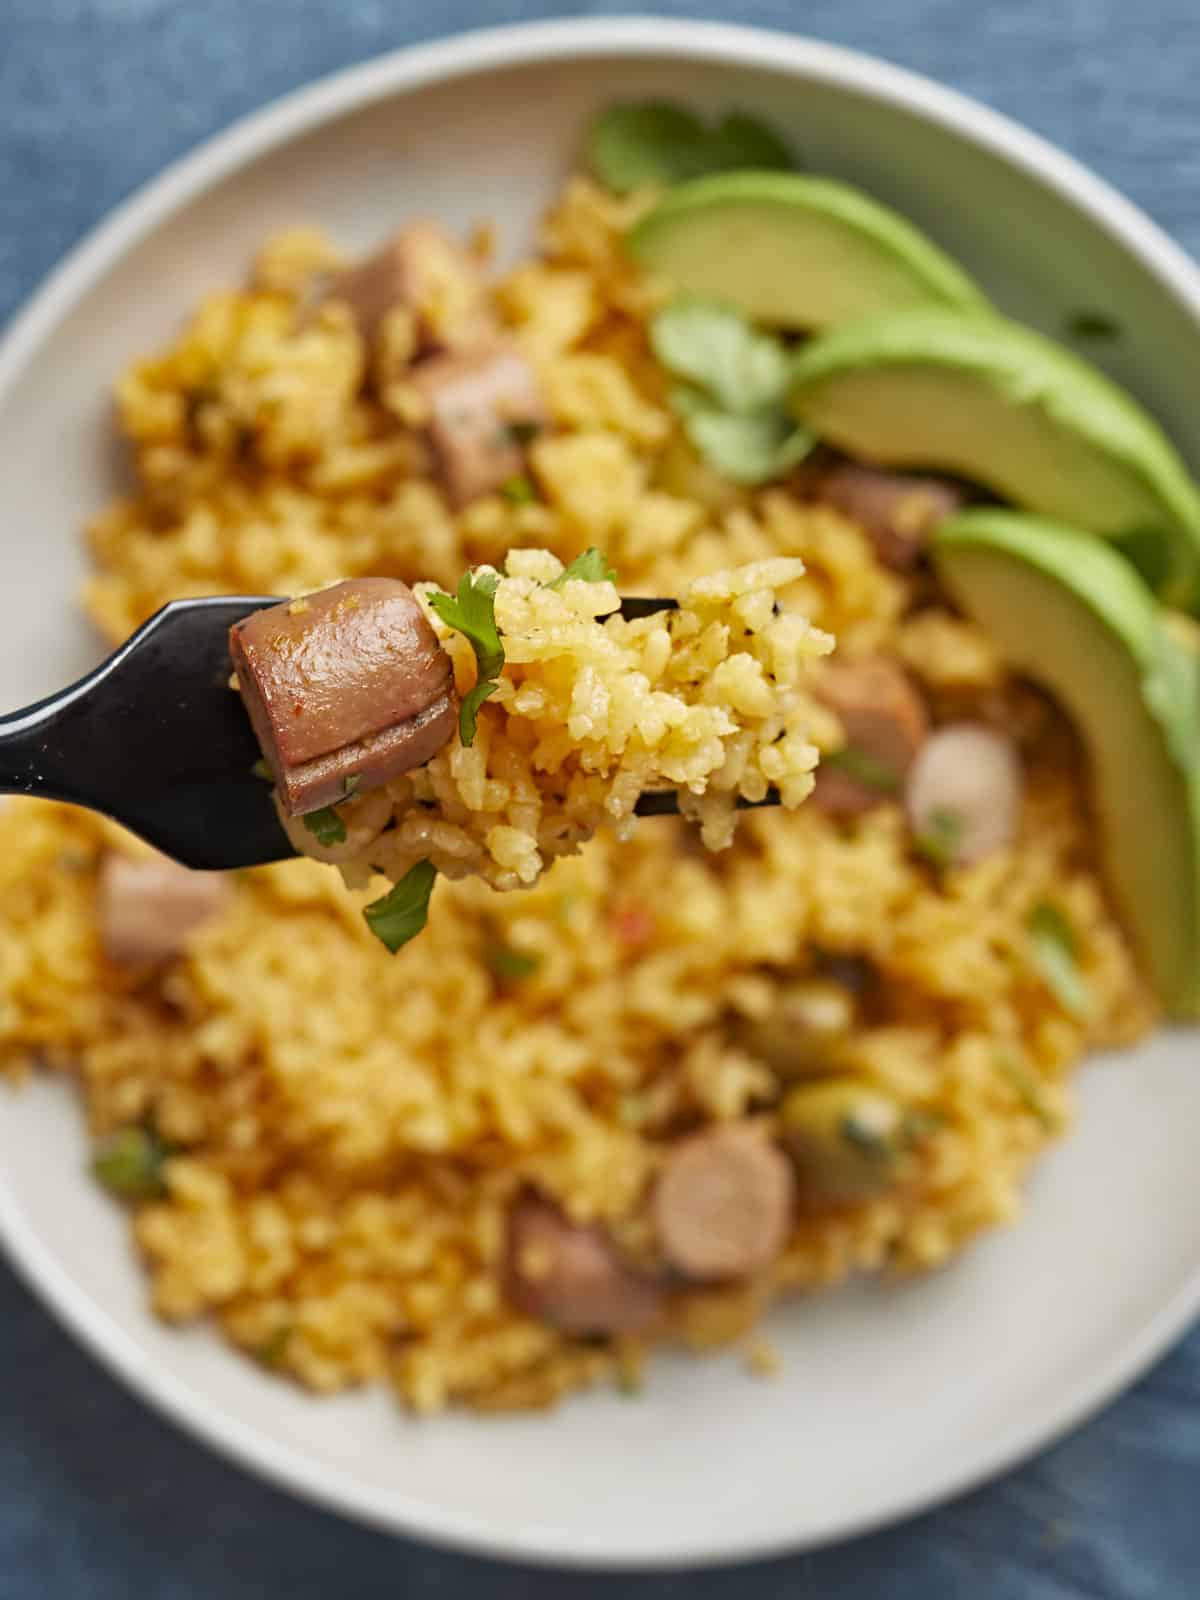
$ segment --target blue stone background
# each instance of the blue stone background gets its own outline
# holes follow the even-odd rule
[[[472,1600],[733,1600],[840,1600],[1187,1600],[1200,1594],[1200,1330],[1120,1403],[1023,1470],[932,1515],[851,1544],[738,1572],[609,1578],[533,1572],[444,1553],[365,1531],[290,1500],[210,1456],[152,1415],[75,1348],[0,1264],[0,1600],[372,1600],[376,1597],[468,1597]],[[406,43],[499,21],[578,14],[578,8],[510,0],[205,0],[0,0],[0,322],[12,312],[66,248],[135,186],[222,125],[315,76]],[[730,12],[711,0],[657,9],[776,26],[874,52],[964,89],[1046,134],[1121,187],[1193,252],[1200,251],[1200,20],[1197,0],[753,0]],[[581,9],[595,15],[628,8],[601,3]]]

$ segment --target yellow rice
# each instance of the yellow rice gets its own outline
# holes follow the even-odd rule
[[[709,849],[724,849],[734,837],[737,798],[760,803],[774,786],[784,809],[794,809],[812,791],[817,752],[806,736],[816,708],[804,688],[807,669],[834,642],[780,603],[779,593],[803,576],[803,562],[778,558],[696,580],[683,588],[678,609],[627,622],[615,613],[621,599],[611,581],[561,580],[564,565],[548,551],[514,550],[494,594],[495,617],[506,655],[495,693],[480,706],[469,745],[457,734],[422,768],[335,807],[347,836],[335,845],[320,845],[304,818],[282,818],[298,851],[339,865],[349,887],[364,887],[375,872],[397,882],[421,860],[454,879],[476,874],[500,891],[529,886],[550,861],[574,852],[604,824],[626,839],[636,824],[634,806],[642,793],[674,791]],[[429,608],[429,585],[416,589],[452,661],[460,694],[475,687],[478,672],[471,644]]]
[[[535,1181],[580,1217],[625,1218],[652,1177],[672,1121],[739,1117],[771,1090],[768,1071],[732,1042],[729,1017],[765,1015],[782,983],[821,952],[865,955],[880,970],[883,1018],[856,1034],[853,1063],[861,1075],[935,1117],[913,1182],[873,1203],[801,1220],[768,1281],[683,1296],[670,1333],[699,1348],[743,1337],[778,1290],[825,1288],[855,1271],[937,1267],[984,1227],[1016,1219],[1028,1163],[1069,1121],[1071,1071],[1089,1048],[1136,1037],[1155,1015],[1097,877],[1074,740],[1046,704],[1007,678],[986,639],[911,581],[882,570],[855,526],[778,488],[749,494],[714,479],[680,443],[642,327],[655,293],[625,266],[616,239],[632,208],[575,179],[547,219],[542,251],[499,286],[496,302],[536,365],[558,428],[532,451],[540,503],[485,499],[454,516],[442,502],[415,434],[399,432],[404,383],[363,398],[364,353],[349,320],[335,305],[296,321],[310,278],[337,258],[320,236],[300,231],[270,245],[249,288],[212,295],[168,350],[126,373],[118,388],[122,428],[136,459],[137,487],[92,525],[91,615],[116,640],[168,597],[218,591],[294,593],[363,572],[454,585],[464,569],[536,545],[565,562],[593,543],[606,551],[626,592],[676,594],[692,579],[757,561],[804,560],[789,600],[850,655],[886,648],[917,675],[939,715],[991,715],[1016,732],[1030,777],[1017,844],[937,884],[908,849],[900,812],[885,804],[848,829],[808,808],[747,819],[730,849],[708,856],[682,821],[643,822],[625,843],[605,832],[521,893],[498,895],[477,879],[442,885],[425,932],[393,958],[365,929],[355,897],[326,866],[301,860],[236,876],[231,906],[160,979],[123,975],[101,956],[94,917],[96,859],[105,848],[138,848],[94,817],[28,802],[7,811],[0,867],[0,1042],[12,1067],[35,1061],[75,1074],[95,1132],[150,1120],[178,1152],[166,1165],[168,1193],[132,1216],[156,1311],[175,1321],[211,1315],[229,1339],[270,1368],[323,1392],[382,1378],[420,1412],[457,1402],[492,1409],[548,1403],[588,1382],[637,1376],[641,1350],[591,1348],[523,1318],[506,1304],[495,1275],[507,1202],[522,1182]],[[1032,966],[1025,922],[1043,899],[1069,916],[1092,1006],[1085,1020],[1065,1012]],[[816,719],[813,738],[828,749],[840,733]]]

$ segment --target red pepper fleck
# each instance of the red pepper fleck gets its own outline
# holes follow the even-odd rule
[[[610,928],[615,939],[627,949],[634,950],[645,947],[652,939],[656,930],[654,914],[644,906],[632,904],[615,910],[610,917]]]

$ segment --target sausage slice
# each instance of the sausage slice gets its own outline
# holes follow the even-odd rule
[[[451,662],[410,589],[397,579],[361,578],[342,583],[307,598],[266,608],[235,624],[229,633],[231,654],[246,708],[273,775],[284,810],[295,816],[344,799],[350,778],[360,790],[372,789],[427,761],[454,732],[456,709]]]
[[[529,1189],[516,1198],[509,1213],[503,1276],[509,1299],[526,1315],[574,1335],[618,1335],[644,1332],[658,1319],[663,1305],[663,1291],[651,1278],[639,1273],[621,1259],[613,1243],[600,1226],[573,1223],[558,1206]]]
[[[221,874],[191,870],[164,857],[136,858],[110,852],[101,862],[98,880],[98,921],[102,946],[109,959],[121,965],[136,965],[167,960],[181,953],[195,930],[222,910],[229,898],[229,885]]]
[[[928,712],[919,691],[901,667],[891,659],[881,656],[828,662],[815,692],[837,714],[846,737],[845,752],[837,752],[818,767],[812,801],[818,808],[831,815],[854,817],[898,794],[906,772],[928,735]]]
[[[1023,777],[1016,745],[1008,735],[982,724],[965,722],[942,727],[927,741],[909,771],[905,787],[905,806],[915,839],[929,842],[945,865],[967,866],[1010,844],[1017,831],[1023,790]]]
[[[794,1198],[794,1180],[791,1165],[781,1151],[753,1128],[731,1125],[714,1128],[684,1140],[671,1151],[654,1193],[654,1217],[661,1248],[670,1265],[691,1279],[719,1279],[745,1277],[767,1265],[781,1252],[787,1237]]]
[[[457,508],[496,489],[524,472],[526,438],[546,423],[546,412],[529,364],[514,347],[498,344],[483,349],[434,357],[416,366],[411,381],[429,406],[429,436],[449,501]]]
[[[372,342],[387,312],[402,305],[415,314],[419,350],[476,344],[493,336],[496,326],[476,262],[439,224],[426,220],[413,220],[372,255],[332,282],[326,297],[348,303],[364,341]]]
[[[903,572],[912,570],[938,523],[967,504],[966,490],[949,480],[931,476],[905,475],[845,460],[826,469],[817,482],[816,496],[859,524],[870,537],[880,561],[890,569]]]

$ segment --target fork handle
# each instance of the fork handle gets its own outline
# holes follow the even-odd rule
[[[78,749],[79,724],[86,715],[86,708],[78,703],[89,691],[97,677],[105,671],[103,667],[64,690],[23,709],[0,718],[0,794],[25,795],[88,805],[86,781],[81,787],[79,762],[69,752]]]
[[[230,691],[227,637],[229,623],[271,601],[261,597],[220,597],[166,605],[90,674],[56,694],[0,720],[0,793],[31,795],[71,803],[102,812],[188,865],[211,868],[241,866],[291,853],[265,786],[250,778],[251,768],[261,753],[238,697]]]

